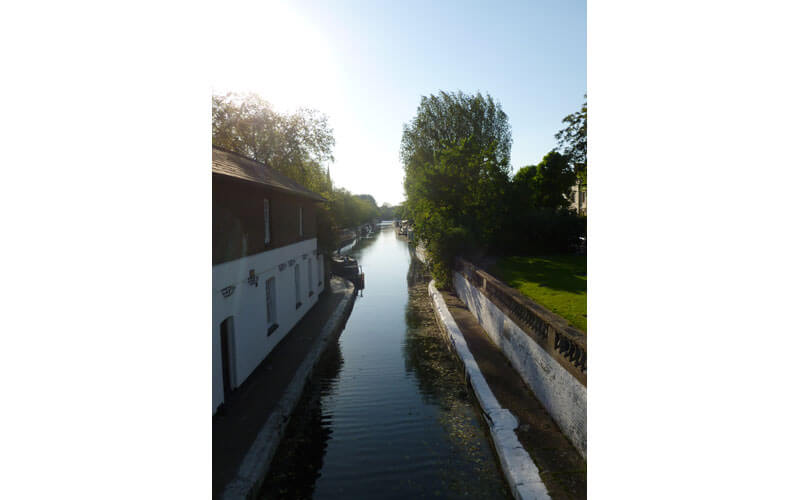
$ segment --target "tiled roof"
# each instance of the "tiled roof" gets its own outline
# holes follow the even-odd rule
[[[298,183],[264,164],[234,153],[212,147],[212,173],[219,174],[262,184],[279,190],[310,198],[317,201],[328,201],[320,195],[304,187]]]

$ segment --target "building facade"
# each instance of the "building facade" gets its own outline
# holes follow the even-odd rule
[[[574,210],[581,215],[587,215],[587,190],[585,185],[583,186],[576,184],[572,189],[570,193],[570,209]]]
[[[214,413],[246,379],[317,301],[325,285],[323,255],[318,251],[316,233],[316,216],[318,204],[325,199],[265,165],[231,152],[213,148],[212,155],[212,400]]]

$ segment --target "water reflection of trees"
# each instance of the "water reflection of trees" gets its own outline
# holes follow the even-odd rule
[[[295,499],[312,498],[315,485],[323,465],[327,446],[332,432],[328,419],[323,416],[321,399],[329,394],[333,384],[337,379],[343,365],[343,360],[339,343],[337,340],[322,355],[311,379],[306,387],[290,420],[283,438],[261,489],[260,496],[261,500],[278,498]]]
[[[403,348],[406,371],[414,375],[420,393],[425,401],[440,407],[439,421],[448,438],[451,447],[450,464],[441,478],[444,496],[450,498],[511,498],[503,481],[480,417],[468,391],[461,364],[450,351],[435,319],[427,288],[430,278],[421,262],[416,257],[412,257],[407,277],[408,285],[408,301],[405,312],[406,324],[406,341]]]
[[[375,232],[373,236],[368,238],[359,236],[359,238],[353,248],[343,253],[352,255],[357,258],[357,253],[360,254],[364,250],[368,248],[373,245],[378,238],[381,231],[386,229],[382,229]]]
[[[408,301],[405,312],[406,326],[406,341],[404,345],[404,356],[406,371],[414,374],[419,386],[421,393],[427,402],[436,404],[443,408],[448,409],[452,406],[454,398],[467,402],[468,397],[460,367],[448,349],[441,335],[433,313],[427,289],[430,278],[423,265],[417,258],[412,256],[407,276],[408,288]]]
[[[481,418],[471,403],[460,362],[449,352],[436,324],[427,291],[428,278],[419,260],[412,258],[407,277],[408,304],[405,309],[406,330],[402,351],[406,373],[412,374],[425,405],[441,409],[435,412],[442,431],[416,431],[403,436],[404,440],[418,441],[430,439],[430,445],[423,442],[420,446],[436,446],[437,462],[429,465],[435,469],[436,477],[428,486],[430,492],[444,498],[492,498],[509,497],[494,457],[491,446],[482,428]],[[330,416],[323,414],[322,402],[328,399],[343,367],[342,353],[337,341],[323,356],[292,417],[260,494],[260,498],[311,498],[323,467],[332,430]],[[403,487],[400,481],[416,481],[414,474],[395,483],[387,482],[387,491]],[[403,297],[401,281],[393,284],[401,295],[390,297],[401,306]],[[363,473],[388,474],[381,470],[366,467]],[[388,443],[386,453],[395,452]],[[376,418],[369,415],[369,409],[365,408],[366,418]]]

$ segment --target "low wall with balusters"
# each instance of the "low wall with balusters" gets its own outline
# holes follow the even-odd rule
[[[586,414],[587,350],[585,333],[568,325],[566,321],[467,261],[457,258],[455,264],[453,282],[457,295],[466,305],[550,414],[565,435],[585,458],[586,454]]]

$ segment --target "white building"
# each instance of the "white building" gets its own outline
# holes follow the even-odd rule
[[[587,190],[585,185],[579,187],[578,183],[572,187],[569,198],[570,198],[570,208],[583,215],[587,215]]]
[[[231,152],[212,148],[212,247],[212,331],[213,375],[212,398],[214,412],[244,381],[317,301],[325,286],[323,257],[317,249],[316,216],[318,203],[325,199],[265,165]]]

